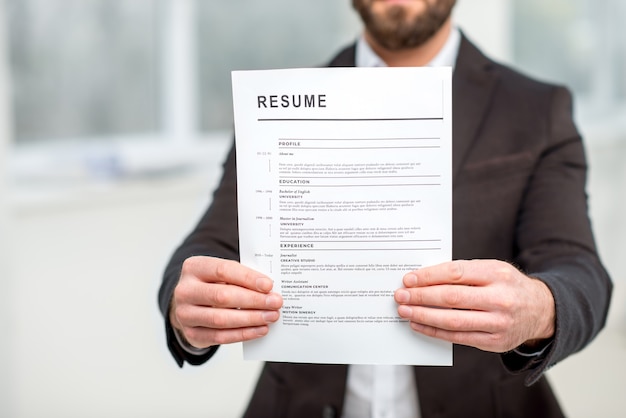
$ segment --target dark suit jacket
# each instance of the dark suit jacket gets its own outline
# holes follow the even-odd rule
[[[530,360],[515,353],[494,354],[463,346],[454,346],[454,367],[414,367],[423,417],[562,417],[559,406],[542,374],[548,368],[584,347],[603,328],[611,293],[611,282],[598,258],[588,216],[585,190],[586,162],[581,139],[572,121],[571,98],[566,89],[534,81],[489,60],[463,36],[453,78],[453,258],[458,259],[499,259],[514,263],[526,273],[544,281],[552,291],[556,304],[556,334],[543,355]],[[245,416],[249,417],[332,417],[341,414],[348,366],[277,363],[266,363]],[[165,317],[170,350],[179,363],[200,364],[212,356],[217,346],[204,356],[191,356],[177,345],[167,318],[167,310],[184,259],[193,255],[209,255],[238,260],[238,244],[235,153],[232,149],[224,165],[224,174],[210,207],[195,229],[174,254],[166,271],[160,294],[160,306]],[[343,50],[329,66],[355,66],[353,46]]]

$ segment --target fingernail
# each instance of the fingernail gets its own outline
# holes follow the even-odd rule
[[[417,281],[417,276],[414,274],[408,274],[404,276],[403,281],[404,285],[407,287],[413,287],[417,286],[418,280]]]
[[[406,318],[410,317],[412,312],[411,308],[405,305],[402,305],[398,307],[398,312],[401,317]]]
[[[256,285],[258,290],[262,292],[268,292],[272,289],[273,285],[273,283],[270,279],[262,277],[256,280]]]
[[[398,303],[408,303],[410,300],[410,294],[407,290],[403,289],[398,289],[395,294],[395,298]]]
[[[256,327],[255,326],[254,331],[258,336],[262,336],[266,335],[268,331],[268,327],[267,326],[264,326],[260,327]]]
[[[411,322],[410,325],[413,330],[417,332],[421,332],[426,328],[422,325],[414,322]]]
[[[264,321],[267,322],[275,322],[278,318],[278,312],[274,311],[269,311],[271,312],[263,312],[262,316]]]
[[[266,297],[266,307],[271,308],[279,308],[281,305],[281,299],[278,295],[274,294],[270,294],[270,295]]]

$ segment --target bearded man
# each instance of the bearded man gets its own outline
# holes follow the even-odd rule
[[[588,216],[585,190],[586,162],[581,139],[572,121],[570,93],[564,88],[536,82],[488,59],[452,24],[451,15],[455,0],[352,0],[366,28],[357,42],[339,53],[328,66],[453,66],[453,261],[407,273],[394,296],[400,317],[407,319],[412,331],[454,343],[454,367],[429,367],[266,363],[246,412],[245,417],[559,417],[564,416],[543,373],[553,365],[586,346],[604,326],[612,288],[611,281],[599,260]],[[268,325],[278,320],[283,298],[272,290],[273,280],[238,263],[235,151],[233,147],[224,165],[224,175],[208,211],[173,256],[165,273],[158,300],[166,323],[168,346],[178,363],[202,364],[214,354],[219,345],[260,338],[270,332]]]

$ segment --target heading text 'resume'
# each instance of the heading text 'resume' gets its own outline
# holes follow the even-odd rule
[[[298,108],[302,107],[307,108],[326,108],[326,94],[295,94],[293,95],[261,95],[257,96],[257,105],[259,109],[264,108]]]

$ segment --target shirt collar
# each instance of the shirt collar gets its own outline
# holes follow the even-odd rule
[[[461,39],[460,30],[454,25],[449,36],[443,47],[438,53],[426,66],[436,67],[441,66],[449,66],[454,68],[460,45]],[[376,54],[367,42],[362,34],[356,42],[355,62],[357,67],[387,67],[386,63]]]

